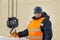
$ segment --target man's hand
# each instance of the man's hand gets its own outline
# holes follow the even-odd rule
[[[15,32],[14,31],[11,35],[11,36],[8,37],[11,38],[11,37],[14,38],[18,38],[18,40],[21,40],[17,33]]]
[[[10,35],[13,37],[19,38],[18,34],[15,32],[14,32]]]

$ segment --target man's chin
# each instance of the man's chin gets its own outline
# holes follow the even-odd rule
[[[39,18],[41,17],[37,17],[35,18]]]

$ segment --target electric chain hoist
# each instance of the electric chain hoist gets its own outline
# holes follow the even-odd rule
[[[15,28],[18,27],[18,23],[17,14],[17,0],[16,1],[16,16],[15,18],[13,13],[15,12],[13,12],[14,10],[14,0],[11,0],[12,3],[11,4],[12,9],[11,7],[12,11],[11,9],[12,13],[12,15],[13,16],[9,17],[10,11],[10,0],[8,0],[8,17],[7,24],[8,28],[12,29],[10,30],[10,34],[12,34],[13,29],[15,29],[16,32],[16,29]]]

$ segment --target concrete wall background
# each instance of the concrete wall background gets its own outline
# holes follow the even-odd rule
[[[22,31],[27,28],[27,25],[28,25],[29,21],[30,21],[32,16],[33,16],[33,8],[37,6],[41,6],[43,8],[43,11],[46,11],[48,15],[50,15],[50,19],[52,21],[53,37],[52,40],[59,40],[60,39],[60,5],[59,4],[60,4],[60,0],[18,0],[18,19],[19,19],[19,27],[15,29],[17,29],[17,32]],[[9,28],[7,28],[6,23],[8,17],[8,8],[7,7],[8,7],[8,0],[0,0],[0,35],[3,35],[3,36],[8,36],[8,35],[11,35],[9,34]],[[15,11],[15,9],[14,10]],[[15,8],[15,7],[14,8]],[[11,11],[11,10],[10,11]],[[15,13],[15,12],[14,12]],[[10,15],[11,15],[11,14]],[[15,14],[14,15],[15,15]]]

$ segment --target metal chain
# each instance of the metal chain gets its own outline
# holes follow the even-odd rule
[[[11,7],[12,17],[14,17],[14,0],[11,1],[12,2],[11,6],[12,8]],[[10,16],[10,0],[8,0],[8,18]],[[17,12],[18,0],[16,0],[16,19],[17,17]]]
[[[9,19],[10,9],[10,0],[8,0],[8,17]]]
[[[12,18],[14,14],[13,15],[14,11],[14,0],[12,0]]]
[[[18,0],[16,0],[16,19],[17,17],[17,13],[18,9],[17,11],[18,7]]]

